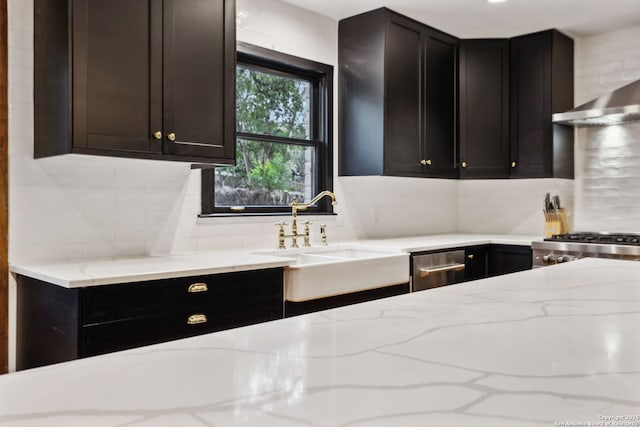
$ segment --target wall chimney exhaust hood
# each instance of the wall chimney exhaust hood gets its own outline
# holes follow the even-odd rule
[[[554,123],[571,126],[602,126],[624,124],[640,121],[640,79],[610,93],[601,96],[591,101],[566,112],[553,114],[552,119]]]

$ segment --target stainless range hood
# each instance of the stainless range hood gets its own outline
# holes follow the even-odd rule
[[[640,121],[640,79],[610,93],[604,95],[566,112],[553,114],[552,119],[554,123],[572,126],[601,126],[630,123]]]

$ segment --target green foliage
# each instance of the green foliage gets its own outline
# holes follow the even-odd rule
[[[300,139],[309,139],[310,83],[306,81],[287,78],[238,66],[236,77],[236,89],[237,103],[236,114],[237,132]],[[305,154],[305,146],[276,143],[270,143],[238,139],[236,146],[237,150],[237,165],[232,168],[218,168],[217,172],[228,186],[231,181],[237,186],[256,189],[279,190],[292,190],[293,183],[300,180],[304,174]]]
[[[265,163],[258,165],[251,170],[249,177],[254,186],[270,190],[283,189],[288,189],[284,178],[287,172],[285,165],[277,161],[267,160]]]
[[[310,86],[309,82],[268,74],[242,67],[238,67],[236,77],[236,95],[237,99],[236,116],[237,130],[241,132],[270,135],[289,138],[308,139],[309,96]]]

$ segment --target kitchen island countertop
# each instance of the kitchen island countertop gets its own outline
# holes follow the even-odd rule
[[[359,304],[292,318],[0,376],[0,425],[23,426],[343,426],[531,426],[576,425],[617,420],[629,422],[626,426],[640,426],[640,262],[593,259],[584,260]]]

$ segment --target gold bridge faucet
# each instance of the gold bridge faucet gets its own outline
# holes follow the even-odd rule
[[[304,221],[303,223],[305,227],[303,234],[298,234],[297,215],[298,211],[302,211],[313,205],[326,196],[331,197],[333,206],[337,204],[336,198],[333,192],[325,190],[320,193],[307,203],[298,203],[296,197],[290,205],[292,212],[291,234],[285,234],[284,227],[288,223],[282,222],[275,224],[280,227],[278,237],[278,249],[285,249],[285,239],[289,237],[292,239],[291,246],[293,248],[298,248],[297,237],[304,237],[304,247],[310,247],[310,236],[309,225],[313,223],[309,221]],[[322,232],[322,244],[326,246],[326,226],[323,224],[321,228]]]

